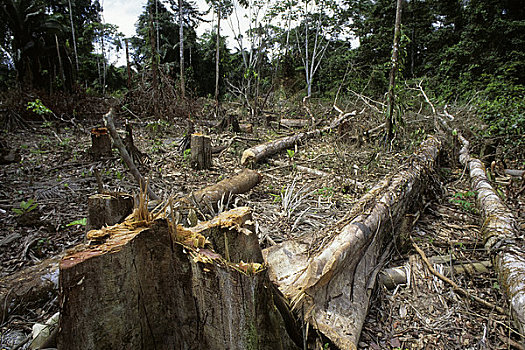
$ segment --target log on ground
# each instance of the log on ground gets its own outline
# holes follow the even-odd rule
[[[159,218],[140,227],[132,218],[123,223],[103,230],[110,231],[110,237],[101,245],[80,247],[76,253],[67,256],[60,262],[60,317],[58,339],[58,349],[250,349],[292,349],[296,347],[286,332],[283,319],[276,309],[270,280],[262,262],[260,250],[243,250],[241,246],[248,243],[253,249],[257,239],[253,231],[249,208],[237,208],[232,211],[223,213],[214,221],[201,224],[198,228],[184,229],[165,218]],[[230,258],[236,252],[248,261],[228,261],[211,247],[207,234],[214,235],[216,240],[228,235]]]
[[[307,322],[320,331],[341,349],[356,349],[361,331],[367,312],[371,294],[380,265],[378,266],[386,242],[393,239],[394,229],[399,225],[405,212],[418,202],[419,197],[434,170],[440,144],[436,138],[430,137],[425,141],[403,167],[384,179],[363,197],[344,218],[326,232],[325,237],[303,237],[271,247],[263,251],[270,271],[270,277],[282,292],[292,303],[296,310],[303,310]]]
[[[36,265],[32,266],[0,279],[0,320],[3,324],[9,315],[16,313],[24,313],[28,307],[35,308],[44,304],[50,300],[55,296],[58,289],[58,278],[59,280],[58,268],[62,255],[44,260]]]
[[[311,138],[320,136],[322,131],[320,130],[313,130],[313,131],[298,133],[291,136],[286,137],[264,143],[245,150],[242,155],[241,160],[241,165],[246,166],[251,163],[256,163],[263,159],[283,150],[292,147],[296,144],[300,142]]]
[[[510,302],[510,306],[513,318],[521,334],[525,334],[525,253],[523,249],[523,236],[520,232],[515,216],[504,204],[487,179],[483,163],[479,160],[470,156],[469,151],[469,142],[461,135],[459,136],[462,146],[459,155],[460,163],[468,167],[471,180],[471,189],[477,192],[477,203],[483,218],[482,232],[485,243],[485,247],[491,258],[501,284]]]
[[[292,147],[298,143],[315,137],[319,137],[323,132],[327,132],[336,127],[348,117],[356,114],[353,112],[351,113],[346,113],[341,115],[328,126],[321,129],[316,129],[311,131],[298,133],[290,136],[285,137],[258,145],[245,150],[242,155],[241,160],[241,165],[246,166],[257,162],[283,150]]]
[[[233,177],[222,180],[215,184],[194,192],[178,201],[181,204],[193,207],[194,206],[200,208],[212,208],[215,210],[219,201],[223,200],[227,201],[230,196],[247,192],[261,181],[262,177],[258,172],[248,169],[244,169]]]

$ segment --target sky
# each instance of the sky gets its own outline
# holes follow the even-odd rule
[[[105,23],[109,23],[117,25],[125,37],[130,37],[135,35],[135,23],[138,19],[139,15],[143,12],[146,0],[100,0],[101,4],[103,7],[103,14]],[[233,40],[232,42],[233,33],[228,24],[222,25],[221,23],[221,34],[229,37],[229,46],[233,47]],[[205,31],[210,29],[213,23],[202,23],[197,29],[197,33],[200,37]],[[209,7],[204,0],[197,0],[196,3],[200,11],[206,11]],[[121,52],[117,61],[118,65],[125,65],[125,55]],[[241,24],[241,30],[248,27],[247,19],[242,18],[242,12],[239,15],[241,22],[246,22]],[[208,14],[207,20],[212,20],[212,14]],[[115,61],[115,57],[109,60]]]

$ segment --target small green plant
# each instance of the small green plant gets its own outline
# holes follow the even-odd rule
[[[475,207],[471,201],[471,199],[477,195],[477,192],[473,191],[468,191],[466,192],[459,192],[455,193],[453,198],[449,199],[449,202],[457,204],[465,211],[470,212],[476,212],[476,208]]]
[[[28,102],[27,106],[27,110],[30,110],[39,115],[51,114],[52,112],[51,110],[44,105],[40,99],[36,99],[36,100],[32,102]]]
[[[324,187],[320,189],[317,189],[315,193],[316,195],[321,196],[327,198],[327,197],[331,197],[333,196],[335,192],[333,187],[331,186],[327,187]]]
[[[290,160],[294,160],[293,159],[295,155],[295,151],[293,150],[287,149],[287,154]]]
[[[20,215],[30,212],[35,209],[36,209],[38,205],[33,199],[29,199],[28,201],[24,201],[20,202],[19,207],[20,208],[14,208],[12,209],[15,214]]]
[[[75,225],[84,226],[87,224],[87,218],[81,218],[83,219],[75,220],[67,224],[66,223],[66,227],[75,226]]]
[[[185,150],[184,150],[183,154],[183,158],[185,161],[189,160],[189,159],[191,155],[191,149],[187,149]]]

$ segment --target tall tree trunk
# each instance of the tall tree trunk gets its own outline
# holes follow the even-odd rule
[[[129,56],[129,45],[127,37],[125,40],[126,54],[127,75],[127,86],[129,90],[131,87],[131,74]]]
[[[179,12],[179,35],[180,57],[180,85],[182,97],[184,100],[185,96],[185,85],[184,62],[184,51],[183,28],[183,13],[182,8],[183,4],[182,0],[178,0]]]
[[[220,32],[221,10],[219,5],[217,12],[217,21],[216,42],[216,62],[215,91],[216,114],[217,115],[218,115],[219,103],[219,70],[220,48]]]
[[[399,44],[400,32],[401,20],[402,8],[402,4],[403,0],[397,0],[397,4],[395,26],[394,38],[393,42],[392,63],[390,74],[387,107],[387,116],[385,125],[386,129],[386,136],[388,142],[393,139],[394,118],[395,98],[395,92],[394,92],[396,72],[398,68]]]
[[[65,88],[66,81],[65,80],[65,75],[62,62],[61,56],[59,48],[59,44],[58,39],[56,33],[55,35],[55,39],[57,54],[59,63],[59,67],[61,75],[61,77]]]
[[[73,18],[72,9],[71,0],[68,0],[69,8],[70,21],[72,34],[73,45],[75,57],[76,70],[77,74],[79,69],[78,56],[77,49],[75,32]]]
[[[155,33],[153,23],[153,16],[150,10],[149,19],[149,31],[150,41],[152,60],[151,64],[152,66],[152,76],[153,94],[153,98],[155,102],[153,105],[154,107],[154,113],[157,118],[158,116],[158,104],[156,103],[157,99],[158,85],[158,77],[157,56],[157,52],[155,44]]]

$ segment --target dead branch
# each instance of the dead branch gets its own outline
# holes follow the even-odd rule
[[[126,149],[121,139],[116,130],[113,120],[113,115],[114,111],[113,108],[104,116],[105,123],[109,130],[115,145],[119,151],[124,161],[128,167],[130,171],[141,188],[146,186],[149,197],[153,200],[159,200],[160,198],[151,190],[150,186],[146,185],[146,182],[138,170]]]
[[[436,271],[430,262],[421,248],[414,242],[411,242],[413,246],[420,255],[422,259],[431,273],[445,282],[451,286],[457,292],[467,298],[471,298],[490,311],[495,310],[500,314],[505,315],[505,311],[504,309],[489,302],[477,296],[470,293],[466,290],[462,288],[453,281],[447,277]]]

